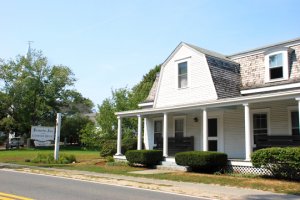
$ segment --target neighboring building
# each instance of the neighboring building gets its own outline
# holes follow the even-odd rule
[[[121,128],[122,118],[133,117],[138,117],[138,149],[142,149],[142,131],[146,149],[162,149],[164,157],[169,157],[178,151],[193,150],[216,151],[225,152],[232,159],[246,161],[250,161],[250,154],[257,149],[272,146],[293,146],[300,145],[299,122],[300,82],[300,38],[255,49],[227,56],[185,43],[180,43],[163,64],[159,75],[154,83],[147,99],[139,105],[141,109],[115,113],[118,117],[118,151],[115,158],[121,158]],[[144,126],[141,125],[144,119]]]

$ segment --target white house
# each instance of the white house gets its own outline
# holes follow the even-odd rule
[[[116,113],[118,120],[118,141],[116,158],[121,158],[122,118],[138,117],[138,149],[142,148],[143,141],[146,149],[162,149],[164,157],[171,157],[178,151],[192,150],[215,151],[225,152],[231,160],[250,161],[251,152],[257,149],[272,146],[300,146],[299,122],[300,94],[300,38],[295,39],[227,56],[192,45],[185,43],[180,43],[162,65],[160,73],[153,85],[148,97],[145,101],[140,103],[140,109]]]

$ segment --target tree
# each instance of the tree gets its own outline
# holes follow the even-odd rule
[[[73,72],[67,66],[59,65],[49,65],[47,58],[43,56],[42,52],[33,50],[28,52],[27,56],[17,56],[15,60],[6,61],[2,60],[0,62],[0,79],[2,86],[0,89],[0,102],[5,102],[5,104],[1,105],[0,117],[0,124],[10,124],[12,130],[20,134],[28,134],[32,125],[47,125],[54,126],[55,122],[56,113],[64,111],[66,114],[75,113],[75,109],[79,113],[82,109],[86,111],[92,107],[91,101],[81,96],[81,94],[74,90],[70,90],[69,87],[74,85],[75,79]],[[8,123],[9,121],[13,121],[13,123]]]
[[[61,137],[62,139],[66,138],[68,142],[75,144],[80,144],[80,134],[83,129],[89,124],[90,124],[94,123],[86,116],[84,116],[78,113],[78,114],[63,117],[62,121],[61,132]]]
[[[138,104],[145,100],[147,97],[152,87],[158,73],[159,73],[161,66],[162,65],[157,65],[152,69],[147,73],[147,74],[143,76],[143,78],[140,82],[132,88],[132,90],[129,101],[131,102],[131,109],[136,109],[138,108]]]
[[[103,101],[101,105],[98,105],[99,113],[96,119],[100,127],[100,129],[96,131],[95,126],[92,132],[90,125],[84,132],[80,140],[87,145],[95,147],[95,140],[90,140],[90,138],[98,138],[98,142],[97,145],[100,146],[104,143],[115,141],[117,136],[117,118],[115,112],[130,110],[138,108],[138,104],[146,99],[160,69],[160,64],[149,71],[143,78],[141,82],[133,87],[132,89],[124,88],[117,89],[112,91],[112,97],[107,98]],[[123,142],[124,148],[130,149],[129,146],[131,147],[134,146],[133,141],[136,141],[134,133],[137,131],[137,119],[133,118],[127,118],[122,120],[123,138]],[[115,145],[111,145],[109,146],[115,147]]]

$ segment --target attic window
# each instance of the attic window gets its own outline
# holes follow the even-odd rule
[[[188,80],[187,69],[187,62],[181,62],[183,63],[179,63],[178,66],[178,88],[183,88],[187,87]]]
[[[278,51],[270,53],[265,56],[265,65],[266,63],[265,70],[266,70],[265,79],[266,82],[279,81],[288,79],[288,54],[287,50],[282,50],[284,51]]]

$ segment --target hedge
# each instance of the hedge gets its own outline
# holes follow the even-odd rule
[[[300,180],[300,147],[286,147],[282,148],[278,147],[275,147],[271,148],[261,149],[254,152],[251,157],[252,163],[254,167],[263,167],[267,169],[271,172],[274,177],[278,178],[294,180]]]
[[[163,160],[163,156],[162,151],[158,150],[128,150],[125,155],[127,160],[130,164],[141,164],[146,166],[150,166],[154,165],[159,164],[159,162]]]
[[[193,171],[208,172],[214,172],[222,170],[226,165],[227,163],[227,154],[218,152],[206,151],[190,151],[188,152],[183,152],[177,153],[175,154],[175,158],[176,164],[184,166],[189,166]]]

